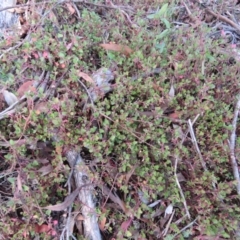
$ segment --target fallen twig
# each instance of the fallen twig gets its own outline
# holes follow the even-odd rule
[[[67,159],[70,165],[72,166],[76,160],[77,157],[77,162],[75,167],[74,168],[74,173],[73,173],[76,185],[77,188],[82,187],[81,191],[80,191],[78,196],[80,201],[82,204],[82,209],[81,209],[84,220],[83,225],[84,223],[84,234],[86,239],[97,240],[101,240],[101,236],[99,228],[97,219],[97,215],[95,211],[95,205],[93,201],[93,198],[92,193],[94,189],[93,190],[93,185],[87,186],[89,187],[83,187],[87,184],[90,183],[89,178],[88,168],[86,167],[84,162],[80,155],[75,151],[71,151],[71,150],[67,152]]]
[[[190,119],[188,120],[189,130],[193,144],[194,145],[197,152],[199,156],[200,160],[201,163],[204,170],[204,171],[208,171],[207,167],[206,166],[206,162],[204,160],[198,145],[195,135],[192,124],[191,120]]]
[[[167,224],[166,228],[163,230],[162,235],[162,236],[166,236],[167,233],[173,218],[174,214],[175,214],[175,210],[174,210],[171,215]]]
[[[239,196],[240,194],[240,179],[238,166],[235,155],[235,151],[236,133],[237,123],[240,107],[240,96],[238,96],[238,98],[234,113],[233,122],[232,120],[232,125],[233,129],[231,134],[229,143],[230,151],[230,155],[232,168],[234,177],[237,182],[237,192]]]
[[[205,7],[205,11],[209,13],[218,19],[222,21],[227,23],[236,29],[240,34],[240,26],[233,21],[224,16],[223,17],[220,13],[216,13],[209,9],[210,8]]]
[[[184,231],[188,228],[192,226],[197,220],[199,218],[196,218],[196,219],[181,229],[179,232],[172,236],[172,239],[176,239],[174,238],[180,234],[180,233]]]
[[[183,204],[185,208],[186,213],[189,219],[191,219],[191,218],[188,208],[185,198],[185,197],[182,190],[181,186],[178,180],[177,173],[177,169],[178,159],[177,156],[175,160],[174,173],[175,177],[178,188],[179,188],[180,194],[183,200]]]

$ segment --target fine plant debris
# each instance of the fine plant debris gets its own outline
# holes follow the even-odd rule
[[[7,0],[0,4],[0,217],[0,239],[43,239],[66,240],[87,239],[91,240],[130,239],[138,240],[147,239],[240,239],[240,179],[239,175],[240,143],[240,126],[239,122],[240,96],[240,1],[189,1],[128,0],[46,1]]]

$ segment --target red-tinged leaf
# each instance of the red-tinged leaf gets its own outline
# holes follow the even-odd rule
[[[169,118],[174,119],[179,119],[180,115],[180,112],[174,112],[170,114],[169,113]]]
[[[25,240],[26,238],[27,240],[28,232],[28,231],[24,230],[22,234]]]
[[[36,60],[37,59],[39,58],[38,53],[34,52],[32,54]]]
[[[62,69],[66,68],[66,64],[65,63],[61,63],[60,65],[59,63],[59,67]]]
[[[43,57],[46,59],[48,59],[49,53],[48,51],[43,51]]]
[[[70,195],[65,198],[64,202],[59,204],[47,206],[48,207],[43,207],[43,209],[47,209],[53,211],[62,211],[68,207],[72,204],[79,193],[79,192],[81,188],[82,187],[78,187],[77,189],[73,191]]]
[[[100,44],[100,46],[107,50],[110,50],[119,52],[127,56],[129,56],[133,51],[132,49],[127,46],[123,45],[121,45],[113,43],[110,43],[106,44]]]
[[[41,225],[35,224],[34,227],[35,232],[38,233],[49,233],[47,232],[51,231],[52,228],[48,225],[44,224]]]
[[[125,221],[121,224],[121,228],[124,232],[127,231],[133,220],[134,219],[130,218],[129,219]]]
[[[31,92],[36,93],[36,89],[33,85],[34,81],[28,81],[26,82],[20,86],[17,92],[19,97],[21,97],[25,94],[29,92]]]
[[[88,82],[92,83],[93,85],[94,83],[94,81],[90,76],[83,72],[79,72],[79,74],[78,75]]]
[[[53,220],[53,225],[58,225],[58,220]]]

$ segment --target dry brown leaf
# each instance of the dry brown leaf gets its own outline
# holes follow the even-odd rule
[[[35,229],[34,229],[36,233],[46,233],[50,231],[52,229],[51,226],[44,224],[40,225],[36,224],[34,226]]]
[[[131,177],[135,171],[138,166],[136,163],[133,167],[132,165],[130,171],[126,174],[125,179],[125,184],[128,185],[128,183]]]
[[[94,83],[94,81],[90,76],[83,72],[79,72],[79,74],[78,75],[88,82],[92,83],[93,85]]]
[[[79,214],[75,221],[75,224],[77,228],[80,235],[83,235],[84,234],[83,229],[83,224],[82,224],[85,219],[84,218],[81,214]]]
[[[84,221],[85,219],[82,214],[78,214],[76,218],[76,221]]]
[[[18,174],[17,179],[17,187],[18,191],[22,192],[23,191],[22,187],[22,183],[21,179],[20,174]]]
[[[100,44],[100,46],[107,50],[110,50],[119,52],[127,56],[129,56],[133,51],[132,49],[127,46],[123,45],[121,45],[113,43],[110,43],[106,44]]]
[[[48,207],[43,207],[43,209],[47,209],[53,211],[62,211],[68,207],[72,204],[79,193],[79,192],[83,186],[82,186],[80,187],[79,187],[73,191],[70,195],[65,198],[64,202],[59,204],[47,206]]]
[[[44,166],[39,169],[38,172],[43,173],[40,175],[44,176],[50,173],[51,171],[52,173],[53,168],[51,164],[46,165],[48,166]]]
[[[180,112],[176,111],[168,115],[170,117],[168,118],[175,119],[179,119],[181,114]]]
[[[17,91],[18,96],[21,97],[25,94],[29,92],[36,93],[36,89],[33,85],[34,81],[28,81],[26,82],[21,85]]]
[[[57,154],[60,156],[62,155],[62,146],[58,145],[57,145],[55,149]]]
[[[107,218],[106,217],[102,217],[100,221],[99,222],[99,227],[101,231],[105,231],[105,226]]]
[[[43,102],[39,102],[41,103],[38,103],[35,105],[34,110],[35,110],[37,115],[39,115],[41,113],[48,113],[49,109],[47,105],[47,103]]]
[[[71,15],[73,15],[75,12],[75,10],[71,3],[66,3],[66,5]]]
[[[183,173],[177,173],[177,177],[179,182],[181,182],[186,181],[186,178],[181,174]]]

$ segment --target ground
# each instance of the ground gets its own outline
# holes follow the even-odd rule
[[[97,239],[240,239],[240,211],[239,206],[240,184],[238,166],[240,134],[238,114],[240,108],[239,85],[239,45],[240,33],[238,1],[178,1],[144,0],[130,1],[126,0],[100,1],[63,1],[59,3],[44,1],[28,2],[18,1],[12,12],[17,12],[21,27],[13,33],[7,29],[0,42],[0,88],[0,120],[1,137],[0,146],[0,205],[0,239],[86,239],[87,219],[95,216],[90,234],[101,233]]]

